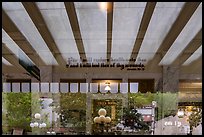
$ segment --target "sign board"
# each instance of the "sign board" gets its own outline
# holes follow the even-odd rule
[[[23,129],[14,129],[13,131],[13,135],[23,135]]]

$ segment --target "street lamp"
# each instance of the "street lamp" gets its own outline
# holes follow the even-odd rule
[[[101,128],[101,133],[105,132],[104,131],[105,122],[107,124],[111,122],[111,118],[109,116],[105,117],[107,112],[106,111],[104,108],[102,108],[98,111],[99,117],[97,115],[94,119],[94,123],[100,124],[99,125]]]
[[[152,130],[151,128],[152,132],[151,134],[154,135],[155,129],[155,109],[157,106],[157,102],[156,101],[152,101],[152,121],[153,119],[152,126]]]
[[[41,121],[41,115],[38,113],[37,112],[34,116],[36,120],[35,122],[31,122],[30,125],[31,128],[42,128],[46,127],[46,123],[42,122]]]

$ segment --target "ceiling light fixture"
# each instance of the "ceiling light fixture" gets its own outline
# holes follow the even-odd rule
[[[108,3],[106,2],[99,2],[98,4],[100,9],[103,11],[106,11],[108,7]]]
[[[106,85],[105,89],[106,91],[110,91],[111,90],[110,85],[110,84],[111,83],[107,82],[104,84]]]

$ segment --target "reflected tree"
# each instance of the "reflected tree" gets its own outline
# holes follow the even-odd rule
[[[202,108],[194,106],[192,109],[192,112],[188,119],[188,121],[190,125],[190,134],[192,135],[193,128],[195,128],[200,124],[202,123]]]
[[[126,108],[125,107],[123,116],[124,126],[126,127],[130,127],[132,129],[148,130],[149,130],[149,126],[145,121],[144,123],[143,118],[141,114],[136,112],[138,111],[135,109]]]

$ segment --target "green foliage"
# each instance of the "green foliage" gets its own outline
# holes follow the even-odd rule
[[[156,120],[159,120],[165,117],[167,117],[173,115],[173,116],[176,115],[178,107],[177,105],[178,103],[178,94],[176,93],[167,92],[163,93],[159,92],[160,93],[155,93],[154,95],[154,99],[157,103],[158,111],[158,119]]]
[[[76,93],[62,93],[60,97],[60,105],[62,106],[60,106],[62,110],[65,109],[86,109],[86,94]]]
[[[1,93],[5,95],[3,96],[6,96],[6,99],[4,100],[6,105],[6,119],[4,116],[7,125],[9,128],[10,131],[12,128],[16,128],[25,129],[27,131],[31,130],[29,124],[30,126],[31,116],[31,93],[15,93],[11,92],[13,93]]]
[[[38,113],[42,111],[41,110],[42,100],[39,100],[40,96],[40,94],[36,92],[37,93],[31,93],[32,100],[31,100],[32,114]]]
[[[129,100],[132,106],[133,105],[137,107],[141,107],[145,105],[150,105],[154,98],[154,95],[150,92],[144,93],[140,93],[140,92],[136,94],[132,93],[129,93]]]
[[[86,94],[76,93],[62,93],[60,97],[60,115],[59,113],[62,126],[65,127],[69,126],[70,123],[72,127],[84,127],[85,130],[86,122]]]
[[[148,92],[146,93],[136,93],[138,94],[129,93],[129,101],[130,107],[133,106],[138,107],[136,108],[141,107],[147,105],[151,105],[152,101],[156,101],[157,103],[157,107],[158,111],[157,115],[156,120],[162,119],[163,117],[167,117],[171,115],[175,115],[177,111],[178,95],[177,93],[166,92],[164,93],[160,92],[154,93]]]

